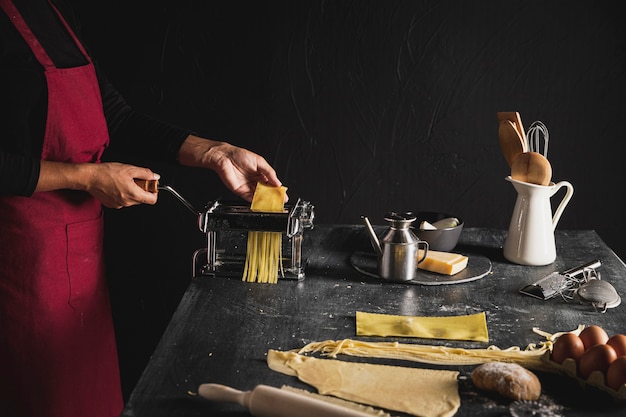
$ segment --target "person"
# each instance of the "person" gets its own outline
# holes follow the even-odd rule
[[[0,0],[0,123],[0,415],[4,417],[118,417],[123,408],[117,352],[103,262],[103,207],[120,208],[140,204],[155,204],[158,196],[139,187],[133,179],[153,180],[160,177],[149,168],[117,162],[101,162],[102,155],[111,143],[131,154],[160,161],[171,161],[187,166],[212,169],[233,193],[251,202],[258,181],[276,186],[281,185],[275,171],[262,156],[226,142],[205,139],[189,131],[133,111],[98,68],[79,39],[74,15],[62,0]]]

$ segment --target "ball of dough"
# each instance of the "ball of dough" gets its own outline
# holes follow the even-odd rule
[[[478,366],[472,372],[471,377],[473,382],[478,388],[483,390],[497,393],[505,397],[515,400],[537,400],[541,394],[541,385],[539,380],[535,374],[521,366],[513,363],[495,362],[490,362]]]

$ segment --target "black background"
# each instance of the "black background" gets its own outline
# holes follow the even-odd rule
[[[359,223],[363,213],[378,224],[387,210],[436,210],[462,217],[468,227],[508,228],[516,194],[504,177],[510,173],[497,142],[497,111],[519,111],[526,127],[538,119],[550,129],[549,155],[555,181],[570,180],[575,192],[558,225],[558,229],[593,229],[624,259],[626,248],[622,238],[623,151],[626,80],[626,28],[618,1],[339,1],[278,0],[272,1],[114,0],[73,3],[82,19],[84,36],[111,80],[135,108],[189,128],[209,138],[229,141],[260,153],[275,167],[293,202],[298,196],[315,204],[316,223]],[[162,193],[156,206],[107,211],[107,257],[125,388],[130,391],[190,280],[192,251],[204,246],[204,235],[197,229],[195,216],[168,194]],[[232,198],[211,172],[125,159],[123,155],[107,155],[109,159],[121,159],[150,166],[200,210],[209,199]],[[562,192],[552,198],[556,207]]]

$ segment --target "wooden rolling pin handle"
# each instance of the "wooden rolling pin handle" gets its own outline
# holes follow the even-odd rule
[[[237,403],[246,407],[254,417],[371,417],[370,414],[348,408],[304,395],[265,385],[258,385],[251,391],[240,391],[233,388],[218,384],[203,384],[199,386],[198,393],[201,397],[214,401],[229,402]]]
[[[134,182],[139,186],[145,191],[153,193],[157,193],[158,191],[158,180],[147,180],[134,178]]]

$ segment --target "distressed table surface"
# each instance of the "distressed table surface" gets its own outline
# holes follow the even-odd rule
[[[460,315],[485,312],[491,345],[504,348],[539,342],[544,339],[531,329],[535,327],[550,333],[574,329],[579,325],[599,324],[610,334],[626,332],[626,307],[624,303],[602,314],[587,305],[555,299],[544,301],[520,294],[518,289],[554,271],[561,271],[595,259],[601,260],[601,277],[614,285],[620,295],[626,294],[626,266],[593,230],[556,231],[557,259],[553,264],[537,267],[514,265],[502,258],[502,246],[507,233],[501,229],[465,228],[455,252],[485,256],[492,262],[492,272],[475,281],[449,285],[427,286],[385,282],[358,272],[350,265],[350,258],[356,251],[372,251],[364,227],[359,225],[316,225],[314,229],[305,231],[303,250],[308,262],[305,279],[299,282],[282,280],[276,285],[245,283],[236,278],[201,276],[193,279],[123,412],[124,417],[195,416],[249,416],[248,412],[239,405],[208,402],[193,395],[200,383],[215,382],[248,391],[258,384],[277,386],[285,385],[314,390],[296,379],[270,370],[265,362],[268,349],[287,350],[299,348],[310,342],[351,338],[382,342],[384,338],[360,338],[355,336],[355,312],[361,311],[400,315],[431,316]],[[581,386],[573,379],[556,374],[538,373],[543,385],[542,402],[553,416],[624,415],[626,407],[599,390]],[[469,378],[472,366],[442,367],[459,371],[461,406],[456,416],[508,416],[510,401],[478,391]],[[392,338],[385,339],[409,343],[432,344],[469,348],[485,348],[485,343]],[[429,367],[423,364],[401,363],[405,366]]]

